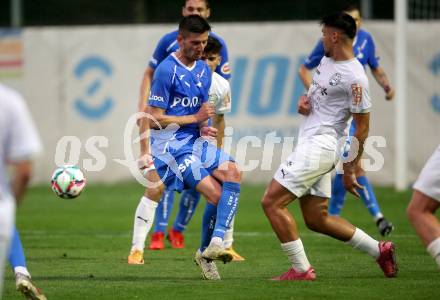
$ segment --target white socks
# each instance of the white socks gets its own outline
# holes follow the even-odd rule
[[[358,249],[369,254],[376,259],[380,256],[379,247],[379,242],[375,240],[370,236],[360,229],[356,227],[353,237],[348,241],[345,243],[351,245],[353,248]]]
[[[223,247],[226,249],[231,248],[233,243],[233,233],[234,227],[235,215],[234,217],[230,223],[230,227],[225,233],[223,243]]]
[[[18,266],[14,268],[14,272],[15,274],[19,273],[24,275],[30,278],[31,278],[31,276],[27,268],[23,266]]]
[[[289,260],[292,264],[292,266],[295,271],[302,272],[307,272],[310,267],[311,266],[309,262],[305,253],[303,245],[301,239],[297,239],[297,240],[281,244],[281,247],[284,252],[287,256]]]
[[[427,246],[427,250],[429,254],[433,257],[439,267],[440,267],[440,237],[439,237],[435,239]]]
[[[15,219],[15,200],[8,196],[2,195],[0,192],[0,299],[2,295],[3,277],[5,268],[4,265],[6,261],[9,251],[9,247],[13,232],[13,227]]]
[[[154,220],[155,213],[158,203],[147,198],[148,197],[143,196],[140,201],[136,210],[135,214],[133,234],[132,245],[131,251],[138,250],[143,251],[145,245],[145,241],[148,234],[153,224]]]

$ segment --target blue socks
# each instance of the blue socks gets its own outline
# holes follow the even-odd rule
[[[366,176],[361,176],[356,179],[360,185],[364,186],[364,189],[357,189],[357,193],[358,192],[364,204],[367,208],[370,214],[374,217],[381,215],[380,209],[378,204],[373,190]],[[330,200],[328,212],[332,215],[339,215],[345,201],[345,196],[346,192],[345,188],[343,184],[343,174],[337,174],[334,179],[332,187],[332,195]]]
[[[222,188],[222,193],[217,208],[217,218],[213,234],[213,237],[218,237],[223,240],[226,230],[229,229],[230,225],[237,210],[238,206],[238,201],[240,193],[240,184],[231,182],[224,182]]]
[[[191,219],[193,215],[201,197],[200,193],[194,190],[185,190],[181,193],[179,211],[174,222],[173,226],[173,230],[180,232],[183,232]]]
[[[356,189],[359,194],[364,204],[367,208],[370,214],[374,217],[375,217],[379,214],[381,214],[380,209],[373,190],[368,180],[365,176],[361,176],[357,178],[358,183],[365,187],[362,189]]]
[[[332,188],[332,192],[329,204],[328,213],[331,215],[339,215],[344,205],[346,192],[345,188],[343,184],[343,174],[336,174],[336,175],[333,181]]]
[[[155,217],[155,221],[154,228],[153,232],[161,232],[165,233],[171,213],[174,201],[174,191],[172,190],[165,190],[162,197],[161,201],[158,203],[158,207],[156,208]]]
[[[203,252],[208,246],[211,240],[212,234],[213,234],[216,222],[217,210],[217,206],[214,205],[208,202],[207,201],[205,208],[202,220],[202,225],[201,244],[200,251]]]
[[[11,242],[11,246],[8,259],[10,264],[13,269],[17,267],[26,267],[26,261],[23,248],[22,245],[19,234],[15,226],[14,228],[13,237]]]

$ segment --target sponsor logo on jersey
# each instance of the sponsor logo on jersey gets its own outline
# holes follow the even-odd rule
[[[360,84],[352,84],[351,87],[353,99],[352,100],[352,104],[355,105],[359,105],[362,100],[362,88]]]
[[[162,96],[154,95],[150,93],[149,100],[155,101],[164,102],[164,98]]]
[[[221,70],[222,73],[226,74],[230,74],[231,72],[229,65],[229,64],[227,61],[226,63],[222,65]]]
[[[184,162],[178,165],[178,168],[181,173],[185,172],[188,167],[194,162],[196,161],[195,157],[192,155],[188,156],[190,157],[184,159]]]
[[[342,75],[340,73],[336,73],[334,74],[333,74],[329,80],[329,84],[332,86],[337,86],[341,81]]]
[[[198,97],[194,97],[190,99],[189,97],[184,97],[182,98],[178,97],[174,97],[173,102],[171,106],[171,108],[175,107],[178,105],[180,105],[184,107],[195,107],[199,106],[200,102]]]

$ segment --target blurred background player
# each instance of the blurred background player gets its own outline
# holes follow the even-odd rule
[[[41,150],[41,144],[31,116],[23,99],[18,93],[0,84],[0,205],[2,206],[0,215],[1,223],[7,220],[13,220],[13,215],[9,216],[3,216],[4,213],[13,214],[13,210],[9,207],[11,203],[4,207],[6,199],[15,199],[16,203],[20,203],[32,174],[32,157]],[[11,244],[9,249],[9,261],[14,270],[17,290],[21,291],[27,299],[37,299],[44,300],[46,298],[32,282],[30,274],[26,267],[25,257],[17,229],[13,227],[8,228],[12,237]],[[10,181],[8,180],[7,167],[12,167],[13,173]],[[4,244],[2,239],[2,249],[0,249],[1,255],[4,256],[3,248]],[[3,227],[0,235],[4,236]],[[3,264],[0,271],[3,272]]]
[[[159,42],[145,71],[142,83],[138,109],[143,112],[146,107],[146,99],[148,98],[152,79],[156,68],[169,54],[176,51],[179,47],[176,38],[179,31],[174,31],[165,35]],[[185,190],[181,193],[179,211],[173,224],[173,228],[169,230],[167,237],[170,243],[172,248],[184,248],[184,237],[183,232],[195,211],[200,198],[200,193],[194,190]],[[165,190],[156,210],[154,229],[149,249],[156,250],[164,249],[164,239],[172,209],[174,201],[174,191],[169,190]],[[141,244],[144,244],[148,233],[145,229],[142,219],[146,218],[136,212],[135,218],[134,233],[136,237],[136,249],[132,248],[128,261],[133,264],[143,261],[143,247],[139,249]],[[182,14],[184,17],[190,15],[198,15],[206,19],[210,17],[210,10],[208,1],[200,0],[186,0],[182,9]],[[214,33],[210,32],[222,45],[220,52],[220,61],[214,70],[225,79],[230,79],[230,72],[227,47],[223,39]],[[225,235],[225,246],[232,255],[234,261],[241,261],[245,259],[232,248],[233,240],[233,221],[230,228]],[[223,116],[219,116],[214,118],[213,126],[218,129],[218,142],[217,146],[221,148],[221,144],[224,128],[224,123]],[[138,209],[137,211],[141,212],[146,210]],[[138,208],[142,206],[140,202]]]
[[[344,7],[343,11],[353,17],[356,23],[357,29],[356,36],[353,43],[353,50],[356,57],[364,67],[368,65],[374,77],[380,86],[384,89],[386,100],[392,100],[395,92],[393,88],[390,84],[386,74],[379,64],[375,51],[375,45],[372,37],[368,32],[361,28],[361,15],[359,7],[353,4],[349,4]],[[372,187],[365,174],[359,161],[356,171],[357,181],[364,187],[358,190],[360,197],[375,221],[381,235],[385,236],[391,233],[394,228],[392,224],[383,215],[381,211]],[[316,68],[324,55],[324,48],[321,39],[299,70],[299,74],[306,89],[309,89],[311,82],[311,70]],[[343,184],[343,175],[338,172],[333,181],[332,194],[329,206],[329,213],[333,215],[339,215],[343,207],[345,199],[346,191]],[[356,122],[351,122],[348,141],[356,129]]]
[[[241,173],[233,159],[227,154],[208,141],[205,137],[216,137],[217,130],[209,125],[208,119],[216,114],[214,107],[208,103],[212,77],[212,73],[207,64],[201,60],[209,37],[210,26],[205,19],[197,15],[191,15],[183,18],[179,25],[178,43],[179,49],[167,57],[159,66],[154,75],[149,100],[150,112],[154,120],[150,121],[150,125],[156,129],[165,128],[160,130],[153,130],[151,139],[153,155],[157,171],[163,182],[167,187],[180,192],[185,188],[196,189],[207,199],[202,221],[202,236],[200,248],[196,251],[195,260],[202,272],[203,278],[213,280],[220,279],[214,260],[220,260],[226,263],[232,260],[232,255],[224,249],[223,240],[226,232],[237,211],[240,192]]]
[[[371,104],[368,89],[368,79],[362,66],[355,58],[352,45],[356,32],[356,24],[352,17],[342,12],[326,16],[321,20],[325,54],[319,65],[319,71],[315,72],[307,96],[301,96],[298,103],[298,112],[306,116],[300,127],[298,143],[293,153],[288,157],[287,162],[281,165],[267,188],[262,201],[263,208],[280,242],[283,250],[293,266],[285,273],[272,279],[277,280],[316,280],[315,272],[308,260],[293,217],[286,207],[299,197],[302,214],[307,227],[314,231],[330,236],[370,255],[378,262],[386,277],[395,277],[397,271],[394,253],[394,245],[390,242],[378,242],[361,230],[338,216],[328,215],[328,199],[331,195],[331,174],[337,154],[338,141],[342,136],[347,122],[350,116],[358,123],[354,136],[359,142],[358,154],[352,161],[344,162],[344,185],[349,192],[358,195],[356,190],[361,187],[355,178],[355,167],[362,154],[364,142],[368,135]],[[338,78],[334,80],[335,74],[339,74]]]
[[[440,268],[440,224],[435,214],[440,205],[440,144],[425,165],[413,187],[413,194],[407,210],[407,214],[410,221],[425,246],[428,252],[434,259]]]

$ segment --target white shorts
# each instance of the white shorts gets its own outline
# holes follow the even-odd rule
[[[325,198],[331,198],[331,172],[334,168],[335,164],[338,159],[337,154],[335,150],[335,146],[328,147],[323,145],[319,138],[305,141],[299,141],[293,153],[289,155],[286,162],[282,163],[273,178],[299,198],[309,194]]]
[[[416,182],[414,183],[413,188],[438,201],[440,201],[440,144],[426,163],[419,176]]]

